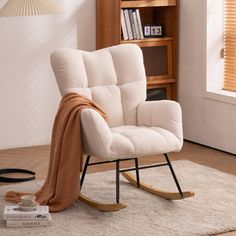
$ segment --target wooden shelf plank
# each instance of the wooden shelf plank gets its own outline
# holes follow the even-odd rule
[[[162,38],[146,38],[142,40],[121,40],[120,44],[134,43],[140,46],[140,47],[157,46],[167,45],[165,44],[169,41],[175,40],[171,37],[164,37]]]
[[[132,1],[121,1],[121,8],[133,8],[150,7],[157,7],[172,6],[176,6],[176,0],[148,0],[150,1],[144,0],[136,0]]]
[[[157,42],[164,41],[169,41],[174,39],[171,37],[162,37],[160,38],[146,38],[142,40],[121,40],[122,45],[123,44],[128,43],[137,43],[150,42],[154,42],[159,41]]]
[[[165,84],[174,83],[176,82],[175,78],[171,78],[166,76],[148,76],[147,79],[147,84],[149,85],[153,85],[157,84],[155,85]]]

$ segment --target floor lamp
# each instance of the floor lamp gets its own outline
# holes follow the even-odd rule
[[[63,12],[62,7],[54,0],[8,0],[4,6],[0,9],[0,17],[8,17],[29,16],[48,15],[64,13]],[[0,177],[0,182],[22,182],[29,181],[35,179],[35,172],[29,170],[12,168],[7,168],[3,169],[0,169]],[[21,178],[12,178],[1,176],[1,175],[5,174],[9,174],[7,173],[20,173],[29,174],[30,176],[31,177]]]

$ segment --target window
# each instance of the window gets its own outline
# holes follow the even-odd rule
[[[224,5],[225,9],[224,16],[224,89],[230,91],[232,91],[236,92],[236,1],[234,0],[225,0]]]

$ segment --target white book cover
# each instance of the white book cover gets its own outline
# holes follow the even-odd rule
[[[128,34],[126,25],[124,15],[123,9],[121,9],[121,25],[123,34],[124,40],[128,40]]]
[[[18,208],[20,207],[14,206],[5,206],[4,213],[4,219],[7,220],[36,220],[34,219],[41,220],[45,220],[49,219],[50,214],[49,211],[49,207],[47,206],[39,206],[36,210],[32,211],[23,211]]]
[[[127,28],[128,36],[129,40],[133,40],[133,35],[130,22],[129,16],[128,9],[124,9],[123,13],[124,11],[124,15]]]
[[[18,221],[14,220],[11,221],[11,220],[6,221],[6,226],[9,227],[15,228],[20,227],[30,227],[51,226],[52,224],[52,219],[50,215],[48,220],[22,220]]]
[[[135,28],[137,36],[138,41],[140,39],[141,39],[140,33],[139,30],[138,22],[137,17],[136,11],[137,10],[133,11],[133,15]]]
[[[136,40],[137,39],[137,35],[135,27],[133,13],[133,9],[129,9],[128,11],[130,20],[131,28],[133,34],[133,38]]]
[[[140,13],[139,9],[136,9],[136,13],[138,22],[140,35],[141,39],[144,39],[143,30],[142,24],[141,20]]]

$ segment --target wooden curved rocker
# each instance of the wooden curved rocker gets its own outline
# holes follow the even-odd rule
[[[125,205],[121,203],[110,204],[106,203],[101,203],[97,201],[93,200],[82,194],[81,193],[78,199],[79,200],[87,205],[88,205],[97,210],[105,212],[109,212],[116,211],[126,208],[126,205]]]
[[[184,195],[182,195],[178,192],[168,192],[160,189],[154,188],[140,181],[139,184],[139,188],[155,195],[167,200],[179,200],[191,197],[195,195],[194,192],[186,191],[181,193]],[[108,203],[102,203],[94,200],[82,194],[81,193],[78,199],[78,200],[95,209],[104,212],[108,212],[117,211],[126,208],[126,205],[121,203],[116,203],[112,204]],[[125,172],[121,174],[123,175],[123,177],[127,179],[131,184],[137,187],[138,187],[138,184],[136,178],[133,174]]]
[[[133,158],[120,160],[97,162],[95,163],[89,163],[90,156],[87,157],[83,172],[82,173],[80,184],[82,189],[82,187],[87,169],[88,166],[93,165],[109,163],[114,162],[116,163],[116,203],[112,204],[107,203],[103,203],[93,200],[86,196],[81,193],[78,199],[79,200],[97,210],[105,212],[117,211],[126,208],[126,205],[119,202],[120,196],[120,192],[119,194],[120,189],[119,184],[120,179],[119,174],[122,173],[123,177],[127,179],[131,184],[141,189],[167,200],[180,200],[194,196],[194,192],[187,191],[183,192],[182,191],[177,178],[175,174],[174,170],[170,162],[167,154],[164,154],[167,162],[165,163],[161,163],[152,165],[144,166],[139,166],[137,158]],[[179,192],[168,192],[160,189],[154,188],[140,181],[139,174],[139,169],[144,169],[156,167],[160,167],[163,166],[169,166],[170,170],[175,182]],[[135,167],[121,170],[119,165],[120,161],[130,160],[135,159]],[[130,171],[136,171],[136,176],[128,172]]]
[[[164,199],[171,200],[178,200],[188,198],[194,196],[194,192],[186,191],[187,192],[182,192],[183,195],[182,195],[178,192],[170,192],[164,191],[160,189],[154,188],[140,181],[139,186],[139,188],[151,193],[160,197]],[[121,174],[123,175],[123,177],[127,179],[131,184],[137,187],[138,187],[137,180],[136,182],[136,177],[130,173],[125,172]]]

